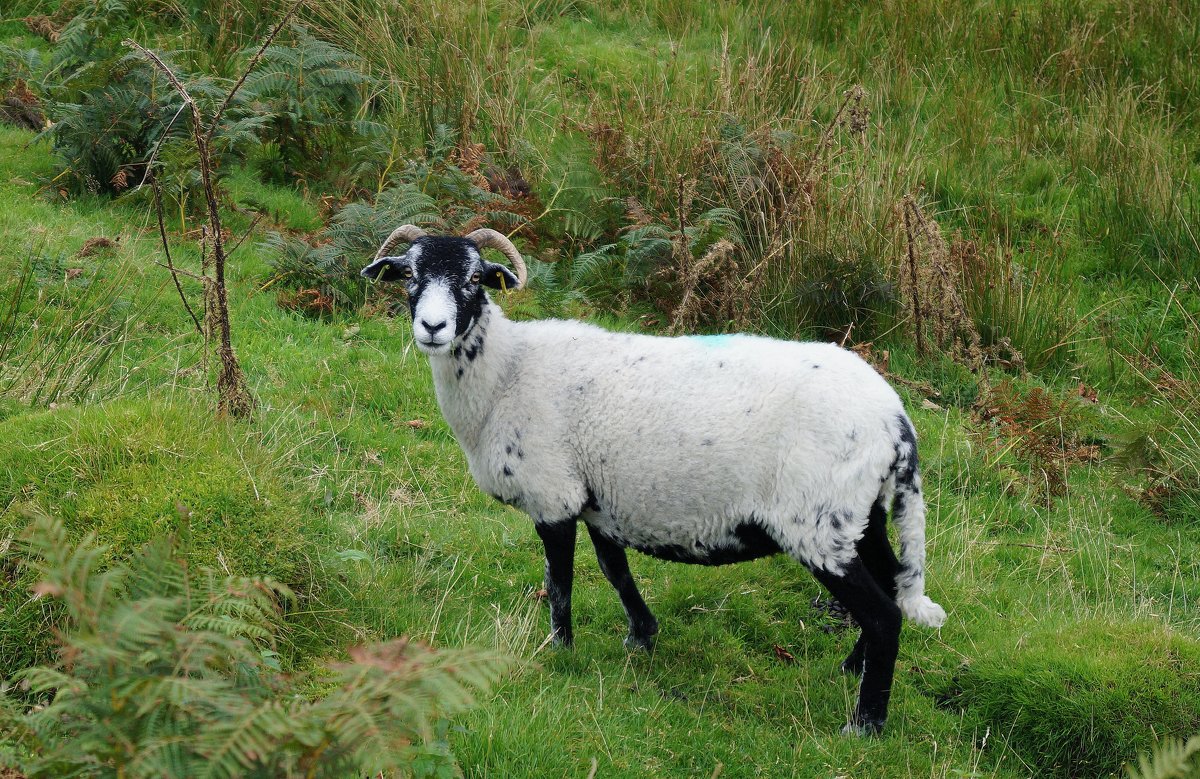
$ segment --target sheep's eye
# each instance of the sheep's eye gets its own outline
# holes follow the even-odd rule
[[[474,272],[470,278],[470,284],[478,284],[481,279],[481,272]]]
[[[413,271],[411,267],[405,266],[402,270],[401,274],[403,278],[407,279],[411,279],[413,276]]]

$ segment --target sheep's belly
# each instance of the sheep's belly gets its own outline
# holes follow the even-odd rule
[[[726,534],[713,539],[689,539],[683,543],[671,543],[627,533],[611,524],[590,523],[604,536],[618,545],[661,559],[678,562],[707,565],[721,565],[751,560],[780,553],[782,548],[755,522],[742,522],[734,527]]]

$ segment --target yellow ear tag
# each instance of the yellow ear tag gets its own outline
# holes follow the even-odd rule
[[[508,291],[507,289],[505,277],[502,271],[497,271],[497,275],[501,286],[502,292],[507,293]]]

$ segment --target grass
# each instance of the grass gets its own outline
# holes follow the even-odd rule
[[[1116,769],[1112,756],[1145,749],[1145,739],[1135,736],[1150,727],[1156,738],[1200,729],[1197,670],[1200,664],[1196,643],[1183,641],[1154,624],[1110,623],[1089,619],[1024,634],[1021,647],[1000,657],[982,657],[951,679],[947,695],[957,704],[981,710],[990,719],[1011,724],[1006,737],[1026,759],[1047,767],[1048,773],[1071,776],[1102,775]]]
[[[138,396],[46,410],[17,411],[2,423],[11,446],[4,461],[8,533],[21,525],[14,498],[54,511],[78,528],[97,529],[120,549],[176,522],[175,502],[185,503],[208,534],[196,543],[197,553],[239,572],[270,573],[297,587],[302,597],[289,618],[288,661],[302,666],[364,640],[408,633],[442,646],[499,646],[523,659],[522,668],[452,730],[452,747],[470,776],[586,773],[593,757],[612,775],[711,773],[720,762],[729,773],[809,773],[856,767],[873,775],[1021,775],[1039,760],[1012,725],[1005,683],[988,687],[992,709],[964,695],[961,706],[946,707],[936,684],[978,658],[988,680],[1016,656],[1023,631],[1067,633],[1091,614],[1138,625],[1150,618],[1170,641],[1194,647],[1195,575],[1181,561],[1196,559],[1194,539],[1158,530],[1155,517],[1128,499],[1113,506],[1108,478],[1091,465],[1070,479],[1070,495],[1044,511],[1006,494],[977,445],[964,434],[962,412],[918,412],[931,509],[931,571],[934,593],[956,616],[940,634],[906,630],[891,727],[884,739],[860,742],[835,735],[853,701],[854,686],[834,670],[853,640],[848,633],[826,633],[810,602],[822,592],[805,572],[783,558],[712,570],[636,558],[633,567],[665,630],[653,658],[624,652],[621,607],[586,550],[580,551],[575,652],[539,650],[547,616],[532,594],[540,585],[542,559],[527,519],[479,494],[435,405],[428,372],[400,320],[312,321],[281,311],[252,282],[261,271],[252,251],[245,251],[236,270],[236,345],[263,410],[249,423],[214,423],[192,345],[140,363],[148,381]],[[1103,764],[1109,769],[1150,743],[1149,721],[1178,736],[1177,721],[1148,710]],[[154,252],[149,227],[125,241],[111,262]],[[1118,663],[1093,672],[1104,683],[1121,681],[1129,667]],[[32,222],[43,207],[27,196],[19,202]],[[142,262],[138,277],[149,281],[162,270]],[[12,630],[30,627],[19,616],[4,619]],[[20,595],[17,608],[35,609],[38,623],[46,616]],[[128,218],[118,209],[102,211],[104,220]],[[162,296],[160,318],[178,303]],[[1113,649],[1128,664],[1141,654]],[[1146,549],[1147,533],[1163,541]],[[777,645],[797,661],[781,661]]]
[[[93,529],[120,554],[190,515],[193,560],[240,574],[272,574],[297,591],[280,649],[287,668],[311,669],[360,642],[409,634],[443,647],[500,647],[520,665],[480,706],[455,719],[448,738],[467,776],[589,775],[612,776],[1075,776],[1109,774],[1162,737],[1196,733],[1195,666],[1200,656],[1200,545],[1194,532],[1195,423],[1165,376],[1196,382],[1195,115],[1195,9],[1170,2],[1125,14],[1116,3],[910,4],[863,10],[849,3],[542,2],[507,4],[428,0],[403,9],[361,1],[308,7],[309,23],[369,60],[399,131],[395,167],[446,122],[525,174],[546,209],[538,234],[565,256],[618,236],[625,205],[606,199],[634,195],[674,230],[678,178],[725,175],[729,159],[699,153],[736,119],[751,161],[771,130],[799,161],[821,149],[814,205],[782,204],[768,230],[746,231],[757,259],[783,234],[786,260],[771,266],[760,330],[789,336],[813,326],[796,312],[797,290],[833,268],[865,264],[882,289],[894,283],[905,240],[894,205],[919,188],[925,212],[988,259],[967,301],[985,339],[1011,338],[1034,374],[1011,377],[1018,393],[1039,389],[1062,401],[1096,391],[1070,423],[1101,459],[1068,465],[1059,495],[1046,495],[1018,443],[986,427],[975,407],[988,376],[913,349],[900,306],[871,299],[876,354],[886,351],[919,431],[928,501],[930,589],[952,616],[941,632],[905,629],[888,733],[869,741],[839,737],[856,689],[835,670],[854,640],[810,604],[824,593],[806,572],[784,558],[708,570],[633,556],[632,569],[664,629],[653,657],[626,653],[621,605],[581,542],[576,586],[576,649],[567,653],[542,647],[549,620],[541,602],[542,552],[527,518],[480,495],[436,404],[426,362],[413,348],[405,321],[343,311],[315,321],[277,307],[266,250],[252,238],[231,259],[234,344],[260,408],[251,421],[214,420],[211,366],[158,261],[157,223],[136,198],[51,200],[39,185],[56,174],[48,145],[0,127],[0,302],[8,298],[31,256],[85,271],[127,316],[119,348],[97,370],[102,380],[63,398],[10,392],[0,402],[0,580],[0,667],[16,667],[45,654],[50,611],[34,596],[8,542],[26,523],[23,506],[54,513],[76,533]],[[311,194],[261,183],[249,167],[226,178],[231,205],[265,212],[270,228],[315,234],[325,219]],[[562,287],[553,306],[525,292],[503,302],[520,316],[569,309],[623,330],[652,327],[620,300],[574,299],[559,270],[541,268]],[[833,121],[845,90],[862,83],[870,119],[860,135]],[[732,180],[696,196],[696,211],[727,204],[747,219],[758,211]],[[30,300],[87,301],[56,272],[31,279]],[[1160,447],[1148,466],[1119,456],[1140,433]],[[610,160],[599,155],[597,122],[624,130]],[[846,304],[823,304],[822,338],[845,325]],[[84,242],[99,235],[120,241],[107,252],[76,260]],[[192,239],[172,235],[183,268],[200,264]],[[1168,476],[1170,503],[1145,497]],[[39,344],[70,344],[63,331],[45,330]],[[227,224],[239,233],[252,217],[232,210]]]

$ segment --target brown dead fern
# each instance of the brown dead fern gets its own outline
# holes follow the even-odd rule
[[[907,195],[901,203],[902,217],[906,241],[906,259],[901,276],[901,287],[911,313],[917,349],[920,354],[927,355],[931,347],[944,351],[953,359],[975,370],[982,369],[984,362],[980,336],[968,313],[960,292],[960,276],[951,258],[951,250],[936,221],[927,217],[913,195]]]
[[[1098,446],[1085,442],[1081,434],[1077,399],[1059,398],[1039,386],[1024,390],[1006,379],[993,386],[985,387],[975,407],[976,419],[990,446],[999,456],[1010,451],[1028,467],[1031,486],[1043,494],[1047,500],[1065,494],[1069,467],[1074,464],[1097,461],[1100,455]]]
[[[23,18],[23,20],[29,31],[51,43],[57,43],[61,32],[61,26],[55,24],[51,18],[45,15],[36,15]]]
[[[673,311],[669,332],[675,334],[694,331],[703,319],[731,321],[737,329],[742,318],[736,315],[734,304],[741,299],[737,264],[734,258],[737,248],[733,242],[727,239],[719,239],[699,258],[692,261],[690,251],[682,268],[676,271],[676,282],[682,292],[679,302]]]
[[[903,225],[905,253],[901,263],[900,287],[905,306],[908,310],[918,353],[924,356],[937,349],[974,372],[980,372],[989,364],[999,364],[1007,367],[1024,368],[1024,357],[1006,337],[989,345],[985,344],[964,300],[967,284],[964,278],[970,263],[982,261],[971,242],[946,239],[936,220],[926,215],[916,197],[910,194],[904,197],[900,205],[899,221]]]
[[[47,120],[43,111],[41,102],[29,88],[23,79],[17,78],[9,90],[0,101],[0,121],[25,129],[36,132],[42,131],[47,125]]]

